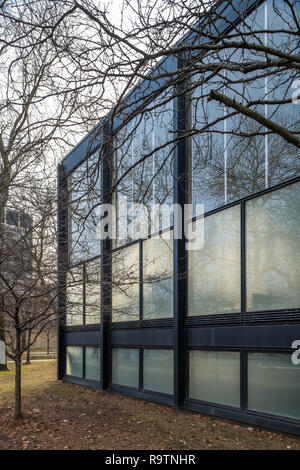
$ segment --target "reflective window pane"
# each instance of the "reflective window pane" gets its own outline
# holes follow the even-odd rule
[[[300,307],[300,184],[297,183],[246,202],[246,246],[247,300],[247,311],[270,310],[296,308]]]
[[[139,388],[139,349],[121,348],[114,348],[112,351],[112,383],[132,387]]]
[[[91,156],[72,173],[68,178],[69,204],[69,250],[70,260],[72,264],[95,257],[100,254],[101,243],[97,233],[97,225],[99,221],[99,216],[97,210],[97,206],[101,202],[100,171],[97,152]]]
[[[280,415],[296,419],[300,419],[300,365],[293,365],[290,354],[252,353],[248,355],[248,408],[252,410],[273,414]]]
[[[113,253],[112,262],[112,321],[124,321],[139,320],[139,245],[138,243]]]
[[[86,379],[94,380],[96,381],[100,381],[100,348],[98,347],[86,347],[86,364],[85,375]]]
[[[170,239],[158,237],[143,241],[143,319],[149,319],[173,317],[173,249],[172,232],[168,232],[164,234],[165,238],[169,235]]]
[[[115,140],[115,182],[122,178],[117,187],[115,198],[117,217],[117,231],[118,239],[115,246],[120,246],[130,241],[145,237],[150,233],[147,218],[150,214],[151,204],[173,203],[173,153],[174,145],[167,145],[173,138],[172,131],[174,118],[173,107],[173,102],[165,93],[151,103],[151,110],[145,109],[142,115],[133,118],[118,134]],[[142,229],[136,221],[140,213],[137,204],[143,204],[146,214],[143,219],[147,221]],[[125,211],[123,202],[126,197]],[[138,165],[134,165],[142,159]]]
[[[69,375],[76,377],[82,377],[83,375],[83,348],[81,347],[74,347],[68,346],[66,349],[66,374]]]
[[[236,200],[297,176],[300,174],[300,151],[281,136],[274,134],[256,121],[240,113],[235,113],[232,108],[207,99],[211,90],[226,92],[226,96],[258,112],[263,116],[300,136],[300,114],[297,106],[292,102],[293,83],[298,76],[293,69],[273,71],[265,76],[254,71],[248,71],[247,80],[241,71],[231,71],[222,69],[214,74],[198,73],[194,80],[197,87],[193,93],[192,100],[193,119],[191,127],[199,132],[193,136],[192,157],[192,175],[193,203],[204,203],[206,211]],[[244,40],[242,34],[251,32],[251,44],[264,44],[268,47],[294,54],[298,47],[297,38],[293,38],[287,31],[286,24],[292,28],[299,17],[299,2],[295,1],[290,4],[281,0],[268,0],[259,6],[241,22],[237,26],[234,39],[238,42]],[[227,48],[218,52],[212,52],[203,57],[203,63],[224,62],[239,64],[265,59],[264,53],[249,49]],[[268,101],[267,105],[261,104],[264,100]],[[270,33],[263,33],[267,29]]]
[[[188,286],[189,294],[188,300],[189,310],[189,316],[218,314],[225,313],[235,313],[240,312],[241,308],[240,289],[240,207],[239,205],[209,216],[204,219],[204,243],[202,248],[198,250],[191,250],[188,253],[189,271]]]
[[[220,79],[217,75],[207,83],[206,79],[201,74],[194,79],[200,82],[204,79],[204,83],[195,89],[193,96],[193,128],[200,131],[192,139],[192,198],[194,204],[204,204],[204,211],[208,211],[225,204],[224,167],[224,139],[222,134],[223,130],[224,111],[222,106],[218,103],[214,101],[208,103],[207,97],[212,89],[217,89],[220,85]],[[212,55],[208,59],[204,58],[204,62],[211,60],[219,60],[218,55]],[[204,128],[209,130],[206,132],[200,132]]]
[[[83,267],[79,266],[71,269],[67,273],[66,300],[66,322],[68,326],[77,325],[83,325]]]
[[[237,352],[211,351],[189,351],[189,397],[198,400],[222,404],[235,407],[240,407],[240,354]]]
[[[101,319],[101,269],[100,260],[98,259],[93,261],[86,264],[85,291],[85,324],[95,324],[100,323]]]
[[[168,350],[144,349],[143,364],[144,368],[143,375],[143,389],[148,390],[155,391],[168,394],[173,394],[173,350]]]

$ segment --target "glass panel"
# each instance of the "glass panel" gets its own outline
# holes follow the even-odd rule
[[[66,349],[66,373],[67,375],[71,375],[75,377],[82,377],[83,375],[83,348],[81,347],[72,347],[68,346]]]
[[[100,323],[101,319],[101,270],[100,259],[98,259],[93,261],[86,264],[85,295],[85,324],[93,324]]]
[[[273,414],[285,416],[296,419],[300,419],[300,366],[292,363],[290,354],[252,353],[248,355],[248,409]]]
[[[112,351],[112,383],[132,387],[139,388],[139,349],[119,348],[114,348]]]
[[[79,266],[71,269],[67,273],[66,300],[66,322],[68,326],[75,325],[83,325],[83,267]]]
[[[143,388],[146,390],[150,390],[168,394],[173,394],[173,350],[166,350],[144,349],[143,364],[144,368],[143,375]]]
[[[196,214],[195,209],[195,204],[204,204],[204,211],[208,211],[225,204],[224,165],[224,138],[223,134],[224,130],[224,108],[215,101],[208,102],[207,97],[212,89],[218,89],[222,83],[218,77],[206,83],[207,78],[199,75],[195,77],[195,82],[204,80],[204,83],[195,90],[193,98],[193,128],[200,132],[192,138],[192,196],[194,207],[194,215]],[[204,58],[204,62],[211,60],[219,60],[217,55],[213,55],[208,58]],[[209,129],[205,133],[203,129]]]
[[[124,321],[139,320],[139,245],[138,243],[113,253],[112,274],[112,321]]]
[[[282,0],[268,0],[267,21],[267,26],[269,30],[276,30],[276,34],[268,34],[268,46],[278,50],[283,50],[287,53],[295,54],[295,51],[299,49],[299,42],[297,38],[292,36],[289,32],[293,30],[295,23],[296,25],[295,16],[300,21],[300,5],[299,1],[294,1],[290,3]],[[267,136],[268,144],[268,179],[270,186],[294,177],[300,174],[300,150],[275,133]],[[299,78],[299,74],[292,68],[279,73],[269,74],[266,85],[267,91],[267,99],[276,101],[289,100],[293,92],[292,83]],[[267,106],[267,114],[268,118],[282,126],[288,130],[296,132],[300,135],[300,119],[299,106],[291,103],[271,105]],[[278,30],[286,30],[286,33],[278,33]]]
[[[239,205],[209,216],[204,219],[204,243],[201,250],[189,250],[189,277],[188,282],[189,298],[189,316],[218,314],[225,313],[235,313],[240,312],[241,308],[240,289],[240,207]]]
[[[140,228],[136,218],[140,213],[136,203],[144,205],[146,215],[144,219],[150,216],[151,204],[173,203],[173,146],[167,143],[174,139],[171,130],[173,126],[173,102],[163,93],[162,96],[151,103],[151,110],[145,110],[141,116],[135,117],[119,132],[115,142],[115,181],[122,179],[118,185],[115,197],[117,216],[117,246],[148,235],[150,227],[146,222],[144,229]],[[142,160],[138,165],[134,166],[139,160]]]
[[[237,352],[211,351],[189,351],[189,397],[198,400],[227,405],[229,406],[240,407],[240,354]]]
[[[99,215],[96,207],[101,203],[100,172],[98,160],[98,154],[93,154],[89,159],[77,168],[68,178],[69,200],[70,201],[69,210],[70,219],[69,224],[70,258],[72,264],[95,257],[100,254],[101,243],[96,231],[99,220]]]
[[[173,241],[166,238],[157,237],[143,241],[143,318],[148,319],[173,317]],[[163,237],[173,237],[173,232],[166,232]]]
[[[86,347],[86,366],[85,375],[86,379],[100,381],[100,348],[98,347]]]
[[[212,89],[217,91],[258,112],[263,116],[292,132],[300,134],[300,114],[296,105],[290,101],[293,91],[292,83],[298,78],[298,73],[292,68],[288,70],[270,69],[266,77],[263,72],[248,72],[247,77],[241,72],[225,70],[221,67],[221,72],[208,74],[202,73],[196,75],[194,82],[199,84],[193,93],[193,129],[199,132],[193,136],[192,176],[193,204],[204,203],[205,212],[259,191],[277,183],[285,181],[300,174],[300,152],[297,148],[278,135],[274,134],[256,121],[239,113],[232,108],[220,104],[215,100],[208,102],[207,97]],[[297,37],[292,38],[290,34],[278,31],[293,30],[300,18],[299,2],[292,2],[293,6],[281,0],[269,0],[261,5],[234,29],[233,40],[238,42],[244,39],[243,34],[256,30],[251,36],[252,44],[262,44],[294,55],[299,46]],[[224,51],[210,53],[203,59],[203,63],[208,63],[229,61],[233,64],[247,63],[259,60],[266,61],[266,53],[247,49],[228,48]],[[266,105],[262,104],[264,100],[275,103]],[[266,29],[277,33],[263,33]]]
[[[246,262],[247,286],[247,310],[252,311],[296,308],[300,307],[300,182],[246,202],[246,247],[247,251]]]

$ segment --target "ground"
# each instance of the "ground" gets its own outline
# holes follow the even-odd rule
[[[191,450],[200,449],[300,449],[300,439],[291,436],[283,435],[265,430],[222,421],[214,418],[186,411],[180,411],[164,406],[111,393],[102,392],[56,381],[56,361],[23,365],[23,402],[24,418],[15,422],[13,418],[13,370],[0,373],[0,449],[119,449]]]

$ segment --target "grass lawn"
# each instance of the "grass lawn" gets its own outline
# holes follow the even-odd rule
[[[279,434],[265,430],[228,422],[223,422],[218,419],[186,411],[180,411],[164,406],[111,393],[102,392],[56,381],[56,361],[32,364],[23,368],[23,404],[24,418],[16,422],[13,418],[13,370],[0,373],[0,449],[155,449],[159,450],[184,449],[190,450],[201,449],[300,449],[300,440],[294,437]]]

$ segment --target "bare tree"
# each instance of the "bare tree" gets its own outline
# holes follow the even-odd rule
[[[46,350],[48,356],[50,354],[51,344],[51,339],[52,341],[55,337],[56,339],[57,331],[57,323],[56,319],[52,321],[47,321],[46,325],[44,329],[41,334],[41,337],[45,339],[46,339]]]
[[[15,418],[21,418],[21,370],[22,356],[35,342],[37,338],[50,322],[56,320],[56,251],[55,214],[56,210],[54,189],[44,183],[42,188],[36,187],[31,179],[30,199],[26,199],[26,192],[22,191],[22,198],[15,195],[13,199],[15,205],[14,212],[20,218],[27,217],[27,224],[19,224],[14,227],[6,228],[4,235],[1,239],[0,281],[1,285],[0,300],[1,310],[5,316],[7,325],[6,329],[7,355],[15,364]],[[27,212],[24,211],[24,204],[26,202]],[[12,207],[12,198],[10,198],[10,207]],[[28,218],[29,209],[32,217]]]

